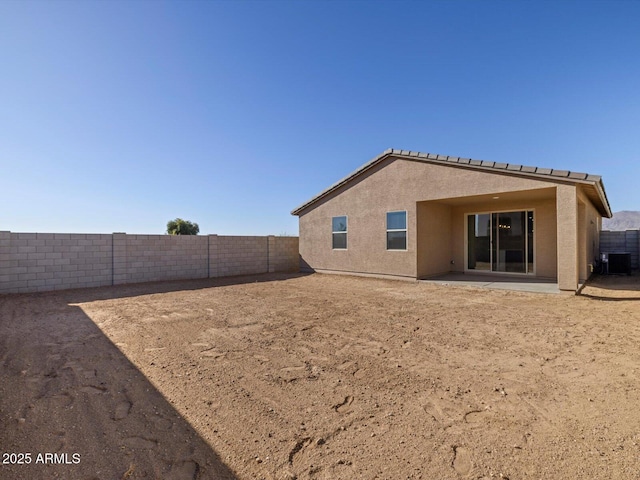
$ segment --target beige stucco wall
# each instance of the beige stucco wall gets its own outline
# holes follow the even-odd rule
[[[601,227],[601,215],[580,186],[566,185],[557,185],[558,234],[558,283],[561,290],[575,291],[579,283],[583,283],[591,273],[589,265],[593,264],[599,253],[599,238]]]
[[[561,290],[575,291],[578,285],[579,259],[578,204],[577,188],[572,185],[558,185],[556,196],[557,220],[558,224],[557,233],[558,263],[558,283]]]
[[[558,228],[555,219],[557,183],[514,176],[391,158],[311,206],[300,214],[300,253],[303,264],[313,269],[417,277],[433,272],[464,268],[464,213],[473,213],[480,209],[493,210],[498,206],[500,210],[536,208],[537,276],[555,277],[557,272]],[[386,251],[386,211],[406,210],[408,225],[408,249],[403,251]],[[332,250],[331,217],[341,215],[348,216],[348,250]],[[428,246],[431,254],[417,250],[418,240],[422,243],[437,238],[436,243]],[[438,228],[451,230],[450,242],[451,250],[447,253],[447,236],[437,236]],[[497,202],[491,202],[491,195],[509,194]],[[435,224],[433,229],[423,222],[431,215]],[[577,205],[574,186],[560,185],[574,192],[574,206]],[[451,268],[449,263],[452,258],[455,263]],[[573,256],[575,265],[578,252]],[[532,195],[536,200],[526,200]],[[435,204],[419,204],[431,201]]]
[[[408,227],[406,251],[386,251],[386,212],[399,209],[378,204],[374,204],[366,211],[350,209],[347,215],[348,228],[347,241],[349,247],[345,250],[332,250],[331,217],[345,215],[347,208],[340,202],[335,205],[327,205],[325,215],[321,210],[315,214],[300,216],[300,256],[302,269],[327,270],[346,272],[378,274],[398,276],[415,277],[416,268],[415,204],[406,206]]]
[[[589,278],[591,271],[589,265],[593,265],[600,253],[600,235],[602,218],[596,208],[582,190],[578,188],[579,215],[580,214],[578,230],[580,236],[579,257],[579,282],[582,283]]]
[[[313,209],[300,216],[300,255],[303,268],[307,266],[316,270],[328,270],[412,277],[416,276],[416,223],[415,218],[416,202],[405,191],[405,183],[411,174],[405,167],[405,162],[393,162],[385,161],[374,171],[362,176],[350,188],[339,190],[342,194],[332,196],[330,200],[321,202]],[[406,251],[386,251],[386,212],[406,209],[408,230]],[[332,250],[332,217],[347,215],[347,250]]]
[[[457,217],[452,214],[452,206],[437,202],[419,202],[417,206],[417,240],[419,245],[425,248],[418,248],[417,265],[417,274],[419,278],[445,273],[453,270],[458,265],[451,265],[450,261],[455,258],[455,248],[452,241],[454,235],[452,227]]]

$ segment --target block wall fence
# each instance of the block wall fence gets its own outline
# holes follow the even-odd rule
[[[211,235],[201,236],[135,235],[122,233],[102,234],[14,233],[0,230],[0,293],[21,293],[103,286],[166,280],[195,279],[275,272],[298,272],[299,265],[298,237],[254,236],[225,236]]]
[[[629,253],[631,256],[631,268],[636,269],[640,268],[640,230],[612,231],[603,230],[600,234],[600,253]]]

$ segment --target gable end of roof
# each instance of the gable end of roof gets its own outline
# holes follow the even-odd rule
[[[291,215],[297,215],[318,201],[384,160],[391,157],[436,164],[455,164],[461,167],[488,171],[494,170],[498,173],[503,171],[509,174],[538,179],[562,180],[566,182],[590,184],[594,186],[602,203],[604,213],[611,219],[612,214],[604,188],[601,176],[578,172],[497,162],[419,152],[407,150],[388,149],[350,174],[329,187],[308,201],[293,210]]]

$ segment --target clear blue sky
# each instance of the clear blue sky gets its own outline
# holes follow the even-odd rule
[[[640,2],[636,1],[261,1],[3,1],[0,9],[0,230],[35,232],[94,232],[163,233],[167,221],[178,216],[199,223],[203,234],[297,234],[297,220],[290,211],[386,149],[397,148],[602,174],[613,211],[640,209]]]

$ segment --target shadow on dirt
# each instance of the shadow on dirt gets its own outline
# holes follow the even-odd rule
[[[114,345],[79,307],[68,305],[69,298],[79,301],[101,298],[116,298],[125,291],[116,287],[50,294],[0,296],[0,364],[2,368],[0,387],[0,443],[4,452],[19,454],[29,452],[29,456],[6,457],[10,464],[0,466],[0,478],[7,479],[42,478],[93,479],[158,478],[167,479],[233,479],[237,478],[211,447],[126,356]],[[233,284],[233,280],[171,283],[139,286],[138,294]]]
[[[190,280],[181,280],[140,283],[69,290],[62,290],[54,292],[45,292],[37,294],[11,294],[10,296],[28,295],[47,296],[57,296],[64,299],[70,304],[122,298],[181,291],[186,291],[253,283],[284,281],[310,275],[310,273],[266,273],[268,274],[249,275],[213,278]]]
[[[578,294],[579,296],[601,301],[640,301],[640,272],[635,271],[630,275],[606,275],[594,274],[585,284]]]

